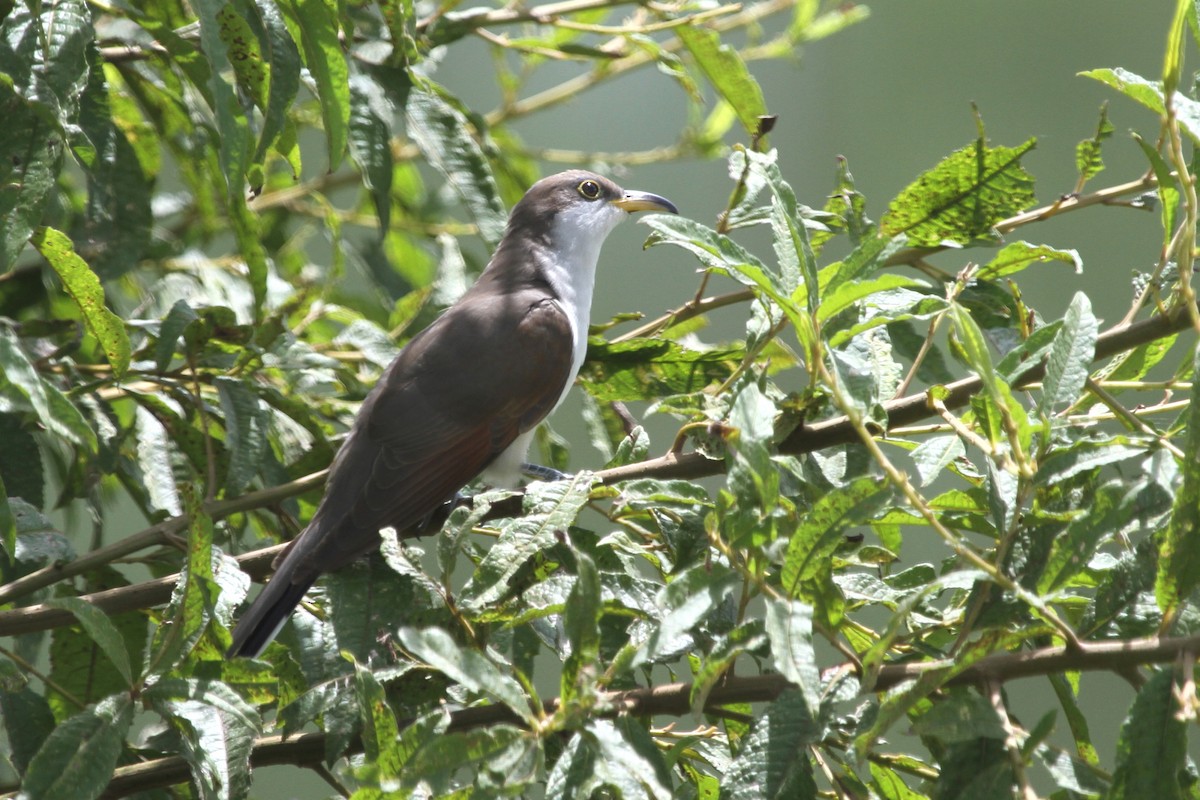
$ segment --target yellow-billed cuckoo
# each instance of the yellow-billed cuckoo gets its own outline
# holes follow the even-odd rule
[[[450,308],[402,349],[364,400],[352,429],[332,464],[325,495],[309,524],[276,560],[274,576],[237,623],[229,655],[257,656],[270,642],[319,575],[338,569],[379,547],[379,529],[390,526],[403,533],[431,514],[477,476],[496,486],[516,483],[536,426],[561,403],[583,363],[595,274],[600,248],[610,231],[631,212],[649,210],[677,213],[673,204],[658,195],[624,190],[611,181],[589,172],[574,170],[548,177],[534,184],[512,210],[504,236],[478,281]]]

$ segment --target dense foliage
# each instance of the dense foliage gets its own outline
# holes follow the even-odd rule
[[[0,0],[0,630],[1,790],[32,798],[259,796],[252,767],[288,763],[314,771],[343,797],[869,798],[1198,797],[1186,736],[1199,704],[1194,685],[1200,556],[1200,404],[1192,405],[1200,317],[1191,283],[1199,206],[1190,151],[1200,139],[1200,104],[1182,66],[1197,30],[1195,6],[1179,0],[1159,80],[1108,67],[1087,74],[1150,110],[1142,120],[1147,173],[1095,190],[1113,128],[1106,111],[1077,151],[1077,191],[1039,208],[1022,158],[1036,143],[992,144],[985,131],[914,180],[874,221],[845,164],[830,192],[798,199],[769,145],[772,117],[747,62],[783,56],[866,16],[853,4],[766,0],[735,5],[584,0],[497,9],[323,0],[150,0],[146,3]],[[501,233],[506,209],[544,169],[509,123],[633,70],[681,85],[693,112],[675,144],[626,158],[728,158],[729,206],[715,221],[649,216],[650,245],[684,248],[706,271],[667,317],[598,326],[581,379],[593,441],[610,459],[605,469],[511,493],[480,488],[437,532],[384,531],[381,554],[325,579],[261,660],[224,659],[232,616],[281,545],[313,514],[326,468],[364,393],[405,340],[455,298]],[[1160,211],[1163,229],[1125,320],[1102,331],[1087,294],[1076,295],[1061,319],[1044,319],[1020,290],[1023,269],[1082,269],[1077,252],[1033,239],[1039,220],[1118,202]],[[489,113],[469,108],[436,82],[438,62],[468,36],[490,41],[505,102]],[[1137,689],[1114,755],[1096,750],[1079,690],[1081,670],[1110,670]],[[1007,681],[1031,677],[1051,686],[1060,706],[1033,720],[1013,713]],[[45,514],[66,503],[87,509],[93,544],[79,554]],[[745,334],[726,342],[709,333],[710,311],[741,308]],[[541,67],[564,58],[578,63],[578,77],[534,93]],[[539,442],[545,462],[570,469],[568,445],[547,428]],[[676,421],[676,440],[652,446],[639,414]],[[940,561],[915,558],[912,541],[937,537],[947,546]],[[150,525],[134,533],[113,520],[132,506]],[[955,274],[926,260],[950,249],[959,255]]]

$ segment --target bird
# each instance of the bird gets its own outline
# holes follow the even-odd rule
[[[323,498],[307,526],[275,560],[273,576],[236,623],[227,656],[257,657],[275,637],[318,576],[339,569],[380,547],[379,529],[391,527],[402,534],[433,514],[478,476],[491,486],[506,487],[518,484],[536,427],[562,402],[584,362],[595,274],[602,244],[616,225],[636,211],[679,212],[668,199],[648,192],[624,190],[613,181],[587,170],[569,170],[537,180],[511,210],[503,237],[477,280],[457,301],[403,347],[368,394],[330,468]]]

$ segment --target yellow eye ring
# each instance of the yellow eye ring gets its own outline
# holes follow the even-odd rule
[[[581,196],[588,200],[597,200],[601,195],[602,191],[599,183],[594,180],[589,179],[583,181],[578,185],[577,190]]]

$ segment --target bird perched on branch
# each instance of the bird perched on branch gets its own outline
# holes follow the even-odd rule
[[[272,640],[316,578],[379,548],[379,529],[390,526],[404,533],[454,497],[461,488],[480,475],[492,485],[512,485],[518,480],[536,426],[562,402],[584,360],[595,273],[601,245],[615,226],[633,212],[644,210],[678,213],[674,205],[658,195],[622,189],[612,181],[587,171],[571,170],[537,181],[512,210],[503,238],[479,279],[455,304],[405,346],[366,397],[354,425],[332,464],[325,495],[308,525],[276,560],[274,576],[237,622],[229,655],[257,656]]]

